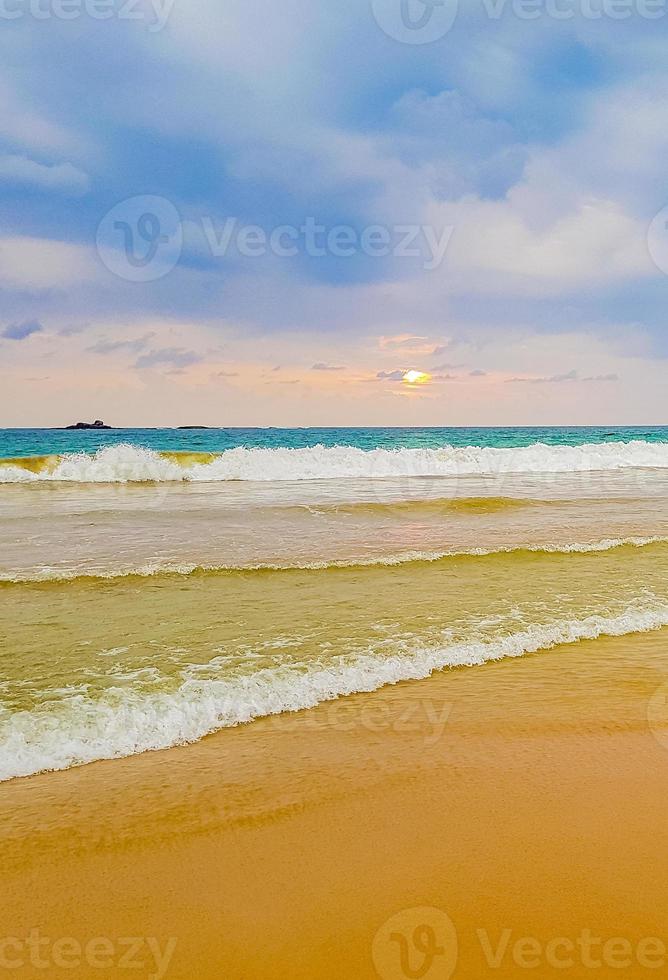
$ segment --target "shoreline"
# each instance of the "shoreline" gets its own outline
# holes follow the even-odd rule
[[[30,929],[83,944],[92,937],[106,938],[118,955],[120,938],[143,936],[155,940],[163,953],[170,939],[177,940],[164,975],[174,980],[378,977],[373,959],[374,937],[388,919],[405,909],[436,907],[453,922],[460,942],[456,978],[516,978],[525,972],[513,958],[515,938],[575,938],[585,930],[632,944],[634,959],[629,969],[601,966],[597,976],[643,977],[653,972],[636,960],[640,942],[656,936],[668,944],[668,887],[661,867],[668,840],[664,814],[668,777],[668,732],[648,724],[648,707],[662,687],[667,629],[658,633],[592,640],[515,660],[444,671],[424,681],[410,682],[210,735],[197,744],[6,782],[0,788],[0,858],[3,868],[3,936],[24,937]],[[494,948],[510,928],[512,940],[499,968],[489,966],[477,932],[486,931]],[[544,945],[542,963],[527,972],[539,977],[582,975],[547,963]],[[90,978],[91,968],[52,968],[50,975]],[[96,969],[94,975],[126,977],[117,957],[110,969]],[[28,965],[13,976],[45,975]]]

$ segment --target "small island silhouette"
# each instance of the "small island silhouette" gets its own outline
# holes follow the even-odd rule
[[[103,429],[109,429],[112,427],[102,422],[104,421],[97,419],[93,423],[79,422],[64,427],[68,430],[80,430]]]
[[[107,430],[115,428],[98,419],[93,422],[79,422],[65,426],[64,430]],[[183,430],[200,430],[210,428],[209,426],[203,425],[183,425],[176,428]]]

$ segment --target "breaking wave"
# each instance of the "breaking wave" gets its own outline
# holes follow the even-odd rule
[[[199,680],[186,676],[177,691],[147,694],[117,689],[98,701],[82,695],[69,696],[35,710],[0,715],[0,781],[50,770],[60,770],[104,759],[112,759],[197,741],[209,733],[264,717],[309,708],[345,695],[372,691],[401,681],[423,679],[442,668],[479,665],[486,662],[538,652],[562,644],[571,644],[604,636],[618,636],[658,629],[668,625],[668,605],[631,606],[617,616],[594,616],[533,626],[513,634],[484,641],[477,640],[383,657],[363,655],[352,661],[307,667],[303,664],[266,668],[241,678]]]
[[[167,482],[174,481],[288,481],[334,479],[377,479],[517,473],[568,473],[635,468],[668,468],[668,444],[633,441],[575,446],[552,446],[540,443],[520,448],[459,447],[447,446],[437,449],[363,450],[347,446],[299,448],[234,448],[218,454],[186,453],[161,453],[134,445],[124,444],[103,448],[93,454],[81,453],[0,460],[0,483],[23,483],[45,481],[63,481],[79,483]]]

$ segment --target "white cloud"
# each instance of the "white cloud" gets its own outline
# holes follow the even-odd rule
[[[13,154],[0,155],[0,181],[4,181],[37,187],[47,190],[53,190],[76,196],[85,194],[89,187],[90,182],[87,174],[67,162],[56,164],[41,164],[25,156]]]
[[[78,283],[95,280],[98,276],[98,270],[90,250],[83,246],[53,240],[24,237],[0,237],[0,284],[6,287],[31,289],[64,288]]]
[[[44,153],[66,153],[76,147],[82,148],[82,140],[32,108],[28,102],[20,97],[12,88],[8,78],[0,74],[0,136],[17,147],[31,152]]]
[[[646,249],[646,227],[611,200],[582,199],[573,209],[542,227],[532,227],[516,204],[516,196],[512,193],[507,201],[497,202],[468,198],[456,204],[433,205],[429,216],[436,228],[451,225],[455,228],[443,268],[445,276],[452,275],[460,286],[493,291],[553,295],[573,286],[614,281],[624,277],[647,276],[657,274]]]

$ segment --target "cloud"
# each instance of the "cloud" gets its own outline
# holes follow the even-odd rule
[[[101,339],[91,346],[86,348],[87,352],[104,355],[120,351],[125,351],[138,353],[140,350],[144,349],[148,342],[156,335],[153,331],[141,337],[133,340],[125,340],[111,341]]]
[[[60,153],[69,151],[76,147],[80,149],[84,140],[80,133],[75,134],[54,121],[55,112],[46,111],[42,114],[35,112],[27,100],[22,99],[12,88],[11,82],[6,71],[0,78],[0,136],[18,147],[39,153],[48,152]]]
[[[135,363],[135,368],[140,369],[145,369],[163,365],[171,367],[177,370],[181,369],[202,361],[203,357],[192,350],[188,350],[181,348],[163,348],[150,351],[150,352],[139,357]]]
[[[636,16],[620,27],[611,20],[557,22],[545,14],[530,23],[513,15],[510,0],[494,20],[479,3],[437,44],[416,48],[396,43],[378,28],[366,3],[313,4],[295,0],[261,9],[242,0],[202,0],[197,19],[175,3],[167,29],[158,36],[117,18],[96,35],[95,57],[102,65],[124,50],[123,70],[112,90],[103,74],[91,72],[90,52],[71,44],[72,26],[54,21],[52,32],[29,16],[0,38],[0,190],[2,221],[0,276],[5,324],[37,317],[52,333],[68,324],[90,323],[88,334],[59,345],[53,385],[78,373],[99,353],[88,381],[113,388],[121,358],[165,371],[205,354],[202,371],[188,370],[204,392],[209,373],[228,361],[251,366],[248,380],[282,362],[284,378],[307,356],[306,369],[325,370],[346,364],[355,377],[379,379],[353,388],[377,403],[365,418],[381,424],[387,403],[396,402],[395,422],[436,423],[444,416],[435,390],[433,415],[401,415],[410,401],[389,395],[402,387],[391,361],[417,362],[436,377],[457,371],[468,403],[458,416],[457,383],[449,387],[448,418],[524,421],[541,402],[554,401],[554,418],[593,420],[597,409],[586,407],[587,386],[556,382],[576,362],[583,383],[621,372],[625,385],[598,385],[619,419],[638,416],[637,399],[647,418],[665,415],[665,396],[640,376],[668,350],[663,321],[665,279],[649,262],[645,234],[652,217],[667,203],[664,166],[668,144],[668,70],[657,26]],[[263,260],[184,253],[176,268],[163,278],[137,285],[106,274],[95,252],[95,230],[110,205],[149,192],[172,200],[186,221],[200,227],[203,214],[271,228],[301,224],[307,214],[329,226],[423,225],[438,235],[443,227],[456,227],[442,266],[428,274],[408,259],[300,255],[292,262],[270,254]],[[281,416],[281,406],[304,392],[275,387],[275,403],[235,401],[237,421],[292,422],[354,418],[358,405],[332,395],[344,375],[299,373],[313,381],[313,398]],[[629,367],[606,345],[591,353],[587,337],[610,339],[629,326]],[[494,378],[518,378],[495,403],[493,385],[474,384],[471,369],[485,362]],[[24,373],[42,375],[40,342],[3,346],[33,363]],[[162,376],[129,378],[130,387],[159,396]],[[137,340],[119,340],[158,324],[159,338],[140,346]],[[210,353],[228,330],[237,346],[219,356]],[[147,399],[139,414],[154,421],[165,406]],[[72,204],[65,195],[84,187],[92,174],[94,189]],[[553,357],[553,337],[573,333],[573,340]],[[75,94],[85,88],[97,111],[92,114]],[[284,347],[280,339],[293,330],[302,338]],[[211,399],[218,405],[221,385],[210,381]],[[18,43],[24,69],[17,72],[13,49]],[[13,412],[15,395],[7,392],[4,404]]]
[[[395,337],[385,337],[381,338],[380,345],[382,349],[395,350],[409,350],[415,352],[428,352],[430,345],[425,348],[425,344],[428,338],[422,336],[408,335],[400,335]]]
[[[578,378],[577,371],[573,370],[566,373],[545,377],[539,377],[529,378],[515,377],[507,380],[508,383],[553,384],[554,383],[571,382],[578,382]]]
[[[323,362],[318,362],[312,365],[311,370],[318,371],[331,371],[336,372],[346,370],[345,366],[339,366],[329,365]]]
[[[541,185],[543,196],[529,183],[513,189],[505,201],[490,201],[468,198],[456,203],[436,204],[430,209],[430,221],[436,227],[453,226],[455,230],[443,268],[444,274],[459,281],[458,291],[475,290],[505,294],[561,295],[570,290],[594,284],[619,283],[622,279],[648,278],[656,274],[647,250],[647,224],[629,212],[619,202],[582,195],[567,203],[555,216],[548,213],[553,204],[547,197],[549,184]]]
[[[482,377],[487,375],[487,372],[483,370],[479,369],[476,369],[469,372],[469,376],[472,377]]]
[[[413,164],[429,164],[433,169],[433,177],[439,196],[452,197],[482,189],[489,193],[504,190],[520,178],[527,153],[511,123],[506,120],[489,117],[474,100],[458,91],[450,89],[432,94],[416,89],[402,95],[392,107],[389,120],[397,151],[402,159]]]
[[[551,384],[568,383],[616,382],[620,380],[619,375],[613,372],[605,374],[588,376],[580,378],[576,369],[569,372],[546,377],[515,377],[507,379],[507,383]]]
[[[55,288],[63,289],[71,285],[94,280],[98,273],[90,252],[86,247],[55,240],[26,237],[0,237],[0,284],[14,288],[36,290]]]
[[[23,340],[30,336],[43,330],[42,324],[35,320],[29,320],[18,323],[11,324],[2,331],[1,337],[17,341]]]
[[[51,190],[75,196],[83,195],[89,190],[90,182],[88,175],[68,162],[59,164],[47,165],[39,163],[27,157],[13,154],[0,155],[0,181]]]

